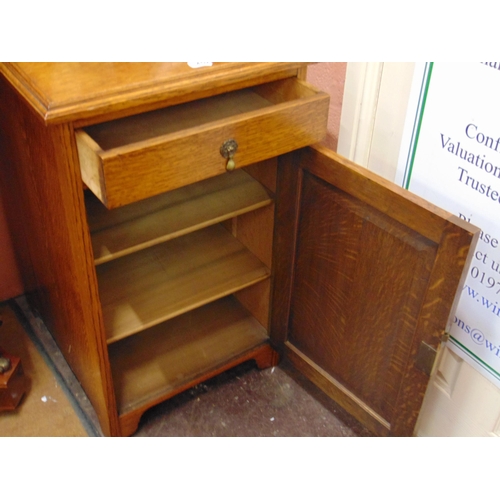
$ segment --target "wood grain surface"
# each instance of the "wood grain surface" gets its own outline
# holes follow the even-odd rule
[[[268,341],[267,331],[232,297],[227,297],[121,341],[110,346],[110,356],[116,388],[119,411],[123,413],[144,405],[148,402],[171,392],[177,387],[210,371],[232,359]]]
[[[125,62],[85,63],[22,62],[18,63],[0,63],[0,70],[10,82],[42,119],[48,123],[73,122],[77,125],[107,121],[117,117],[146,111],[167,105],[196,100],[201,98],[296,75],[304,63],[215,63],[212,67],[192,68],[186,63],[129,63]]]
[[[215,225],[102,265],[97,268],[100,295],[107,338],[110,343],[143,330],[149,327],[261,281],[269,277],[270,271],[223,227]]]
[[[374,432],[380,435],[412,435],[429,377],[417,367],[417,356],[422,341],[437,350],[456,303],[456,293],[465,277],[463,270],[471,260],[478,229],[352,163],[320,146],[314,146],[282,159],[277,192],[277,225],[274,266],[277,280],[284,285],[273,293],[273,314],[271,334],[274,342],[284,342],[286,353],[299,369]]]
[[[86,204],[92,238],[92,244],[96,265],[189,233],[216,223],[262,207],[273,203],[266,189],[249,175],[240,170],[203,181],[170,192],[110,211],[105,208],[100,201],[89,192],[86,193]]]
[[[193,103],[171,107],[145,115],[135,116],[76,131],[76,136],[84,182],[108,208],[113,208],[224,173],[228,162],[220,153],[221,146],[229,139],[234,139],[239,146],[233,158],[237,169],[316,142],[323,138],[326,128],[329,97],[324,93],[312,91],[308,85],[293,78],[285,81],[247,89]]]
[[[0,78],[1,109],[0,116],[2,132],[8,131],[8,140],[3,141],[1,165],[3,185],[10,186],[7,208],[10,220],[17,223],[16,242],[23,260],[21,268],[32,304],[44,320],[93,404],[105,434],[120,433],[100,306],[89,232],[86,223],[82,186],[72,128],[66,124],[47,127],[19,97],[4,79]]]

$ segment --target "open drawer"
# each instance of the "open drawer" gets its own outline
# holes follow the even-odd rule
[[[211,177],[224,173],[229,161],[221,154],[221,146],[229,140],[235,140],[238,146],[232,158],[236,169],[318,142],[326,134],[329,98],[327,94],[318,91],[308,84],[295,78],[291,78],[270,83],[88,127],[75,131],[83,181],[108,208],[114,208]]]

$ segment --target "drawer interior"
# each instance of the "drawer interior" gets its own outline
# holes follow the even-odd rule
[[[294,78],[282,80],[178,105],[87,127],[83,129],[102,150],[106,151],[138,143],[193,128],[198,127],[239,115],[262,110],[266,108],[289,103],[316,95],[316,91],[307,84]]]

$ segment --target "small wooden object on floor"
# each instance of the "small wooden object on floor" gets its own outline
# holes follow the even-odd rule
[[[0,360],[4,359],[10,362],[9,368],[0,373],[0,411],[16,409],[26,391],[27,384],[27,380],[24,374],[20,358],[11,355],[7,353],[0,348]]]

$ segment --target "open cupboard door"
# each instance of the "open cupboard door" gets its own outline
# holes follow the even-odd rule
[[[446,334],[458,296],[457,291],[461,286],[480,230],[323,147],[315,146],[281,157],[279,165],[275,243],[275,271],[271,333],[273,342],[297,368],[376,435],[412,436],[437,352]]]

